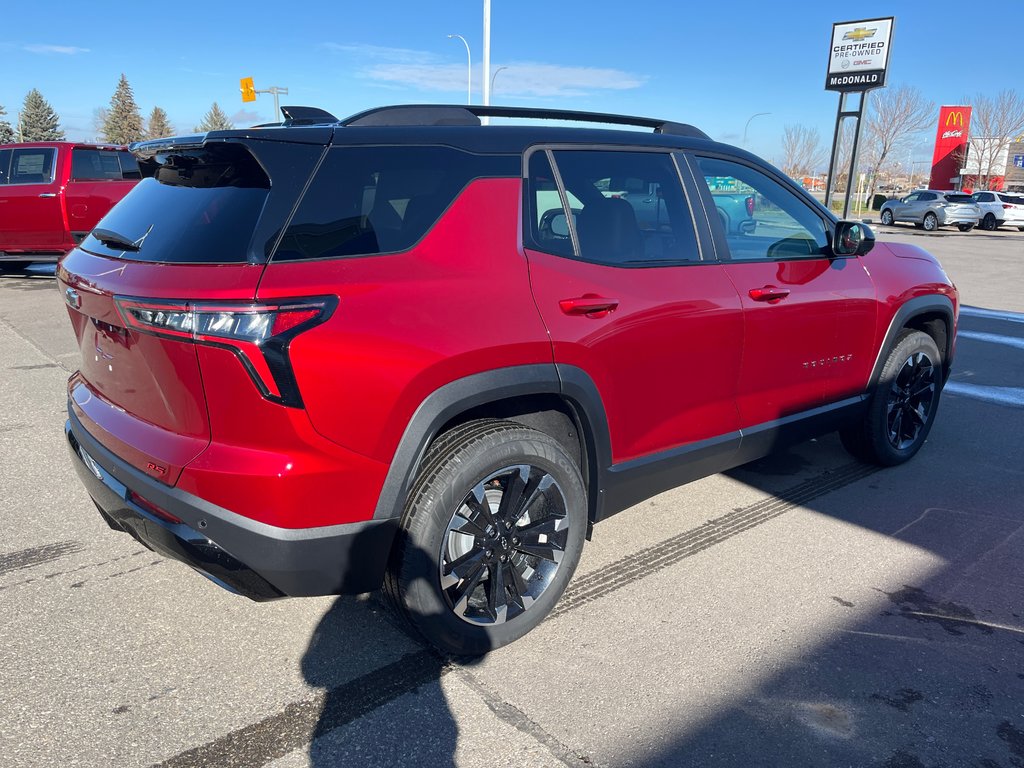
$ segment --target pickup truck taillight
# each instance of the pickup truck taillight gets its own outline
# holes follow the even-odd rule
[[[745,203],[746,209],[748,216],[752,216],[754,212],[755,205],[755,201],[753,196],[747,196],[745,199]]]
[[[245,302],[201,302],[156,300],[118,296],[114,300],[126,327],[139,332],[193,341],[200,344],[228,349],[240,360],[264,397],[284,405],[302,408],[302,402],[288,356],[289,343],[298,335],[326,321],[338,303],[336,297],[318,297],[279,301],[271,303]]]

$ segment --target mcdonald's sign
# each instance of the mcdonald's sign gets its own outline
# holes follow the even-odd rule
[[[971,106],[941,106],[939,114],[931,175],[929,186],[935,189],[950,189],[955,184],[952,180],[959,176],[968,142],[971,112]]]

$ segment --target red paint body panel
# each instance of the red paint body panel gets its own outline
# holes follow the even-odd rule
[[[744,351],[738,398],[741,426],[748,427],[767,422],[853,394],[851,382],[857,380],[859,371],[871,366],[870,342],[863,331],[875,328],[875,289],[859,260],[822,258],[784,261],[757,261],[726,263],[725,268],[744,304]],[[749,292],[770,286],[790,291],[784,298],[775,303],[753,300]]]
[[[470,184],[420,243],[403,253],[311,262],[271,263],[259,287],[260,301],[336,292],[341,301],[329,322],[297,337],[290,346],[291,361],[311,420],[319,432],[339,444],[379,461],[389,462],[413,413],[428,395],[453,380],[494,368],[551,362],[551,347],[531,294],[526,259],[509,248],[509,235],[519,227],[520,180],[516,179],[481,179]]]
[[[611,436],[613,461],[617,463],[725,433],[739,428],[734,400],[744,343],[741,307],[737,294],[720,264],[696,264],[671,268],[629,269],[582,262],[528,250],[532,282],[538,305],[551,334],[556,362],[577,366],[588,372],[601,392]],[[564,313],[560,301],[590,294],[620,301],[616,309],[600,318]]]

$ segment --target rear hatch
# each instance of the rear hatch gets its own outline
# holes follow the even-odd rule
[[[944,195],[946,203],[944,205],[947,215],[974,217],[980,215],[980,209],[971,196],[966,194],[954,193],[948,193]]]
[[[175,484],[184,466],[210,445],[210,424],[196,344],[200,324],[223,346],[231,347],[231,333],[252,333],[262,316],[251,312],[264,264],[297,197],[330,138],[330,129],[288,129],[297,141],[281,141],[286,131],[264,131],[273,137],[258,137],[261,132],[229,132],[138,145],[134,151],[153,176],[142,180],[59,265],[58,277],[81,352],[80,370],[69,381],[70,406],[86,430],[110,450],[144,472],[168,484]]]

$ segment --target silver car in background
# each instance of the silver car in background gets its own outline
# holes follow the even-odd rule
[[[980,207],[982,214],[980,225],[982,229],[992,231],[1003,225],[1017,227],[1020,231],[1024,231],[1024,193],[1013,194],[995,191],[977,191],[972,196],[974,200]]]
[[[956,225],[961,232],[967,232],[977,226],[981,218],[981,210],[970,195],[961,192],[928,189],[915,191],[900,199],[886,201],[882,206],[880,216],[881,224],[890,225],[898,221],[910,222],[929,231],[935,231],[939,226]]]

